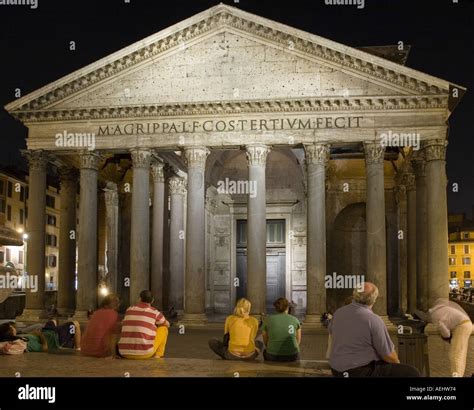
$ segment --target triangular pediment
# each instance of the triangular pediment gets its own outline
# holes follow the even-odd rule
[[[6,106],[7,110],[13,114],[19,113],[70,110],[85,110],[115,107],[149,106],[173,104],[256,100],[260,101],[293,100],[313,98],[343,98],[381,96],[436,96],[448,94],[450,83],[373,55],[225,5],[218,5],[113,54],[46,86]]]

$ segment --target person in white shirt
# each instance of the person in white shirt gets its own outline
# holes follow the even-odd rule
[[[468,315],[461,306],[454,302],[439,298],[429,310],[427,314],[417,311],[416,314],[423,320],[431,322],[436,325],[442,338],[450,343],[449,358],[452,377],[463,377],[465,372],[469,340],[473,330],[473,325]]]

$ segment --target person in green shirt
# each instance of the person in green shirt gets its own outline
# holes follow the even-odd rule
[[[279,298],[273,304],[277,313],[266,318],[262,328],[262,335],[266,348],[263,353],[265,361],[289,362],[299,360],[299,356],[301,339],[301,325],[298,319],[288,313],[289,309],[289,301],[284,298]]]

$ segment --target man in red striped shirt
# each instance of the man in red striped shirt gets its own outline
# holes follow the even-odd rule
[[[168,333],[169,323],[161,312],[160,312],[151,305],[155,299],[150,290],[145,290],[140,293],[140,298],[141,302],[134,306],[129,307],[126,312],[122,325],[121,336],[118,345],[120,355],[125,358],[132,359],[137,359],[160,358],[164,356],[165,349]]]

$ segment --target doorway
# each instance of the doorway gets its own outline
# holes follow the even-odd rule
[[[273,303],[278,297],[285,297],[286,293],[286,274],[285,220],[275,219],[267,220],[266,226],[267,230],[266,255],[266,263],[267,267],[266,278],[266,308],[267,312],[274,312]],[[236,273],[239,280],[239,285],[236,291],[236,296],[237,300],[247,295],[247,220],[237,220],[237,235],[236,242],[237,264],[237,269]]]

